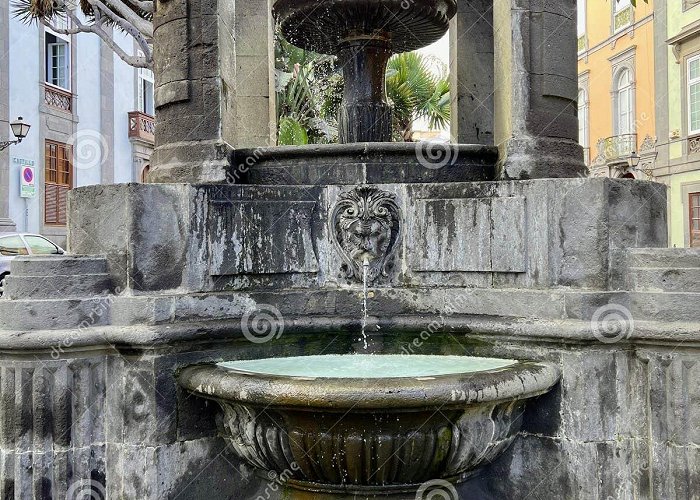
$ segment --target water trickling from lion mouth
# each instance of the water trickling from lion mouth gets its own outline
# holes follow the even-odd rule
[[[368,279],[368,274],[369,262],[366,257],[363,262],[363,313],[362,326],[361,330],[364,349],[366,351],[368,348],[368,341],[366,333],[366,329],[368,317],[367,299],[368,297],[368,287],[367,283]]]

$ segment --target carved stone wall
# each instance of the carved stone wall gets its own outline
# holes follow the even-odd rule
[[[233,289],[266,289],[294,285],[314,289],[343,286],[361,280],[362,260],[347,258],[353,244],[375,247],[382,238],[385,248],[378,253],[389,257],[372,280],[376,286],[469,286],[481,288],[539,288],[559,286],[605,290],[610,284],[610,263],[613,250],[625,246],[666,246],[665,204],[637,203],[640,198],[665,199],[665,187],[649,183],[631,183],[606,179],[574,179],[565,181],[538,180],[503,183],[469,183],[376,186],[388,202],[378,206],[379,212],[390,211],[391,227],[383,237],[378,231],[365,241],[338,238],[333,211],[352,190],[345,186],[312,187],[141,185],[75,189],[71,195],[71,216],[77,230],[71,230],[70,243],[72,252],[109,255],[115,285],[141,292],[182,289],[194,292]],[[359,196],[349,207],[361,214],[368,197]],[[125,235],[116,241],[113,234]]]

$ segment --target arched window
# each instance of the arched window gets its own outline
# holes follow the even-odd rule
[[[624,135],[634,133],[634,115],[635,117],[632,72],[627,68],[623,68],[618,72],[615,81],[613,110],[614,108],[614,125],[615,135]]]
[[[141,172],[141,176],[140,182],[145,183],[149,182],[148,181],[148,174],[150,170],[150,164],[146,164],[148,165],[145,165]]]

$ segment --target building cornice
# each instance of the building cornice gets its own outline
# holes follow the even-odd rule
[[[700,33],[700,19],[682,28],[680,32],[666,41],[667,44],[672,46],[673,53],[677,63],[681,63],[681,48],[683,44],[697,37]]]

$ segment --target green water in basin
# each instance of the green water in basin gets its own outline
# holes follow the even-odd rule
[[[245,360],[218,363],[218,366],[238,371],[262,374],[295,377],[322,378],[408,378],[470,373],[494,370],[514,365],[518,361],[503,359],[460,356],[400,355],[370,355],[355,354],[351,355],[326,355]]]

